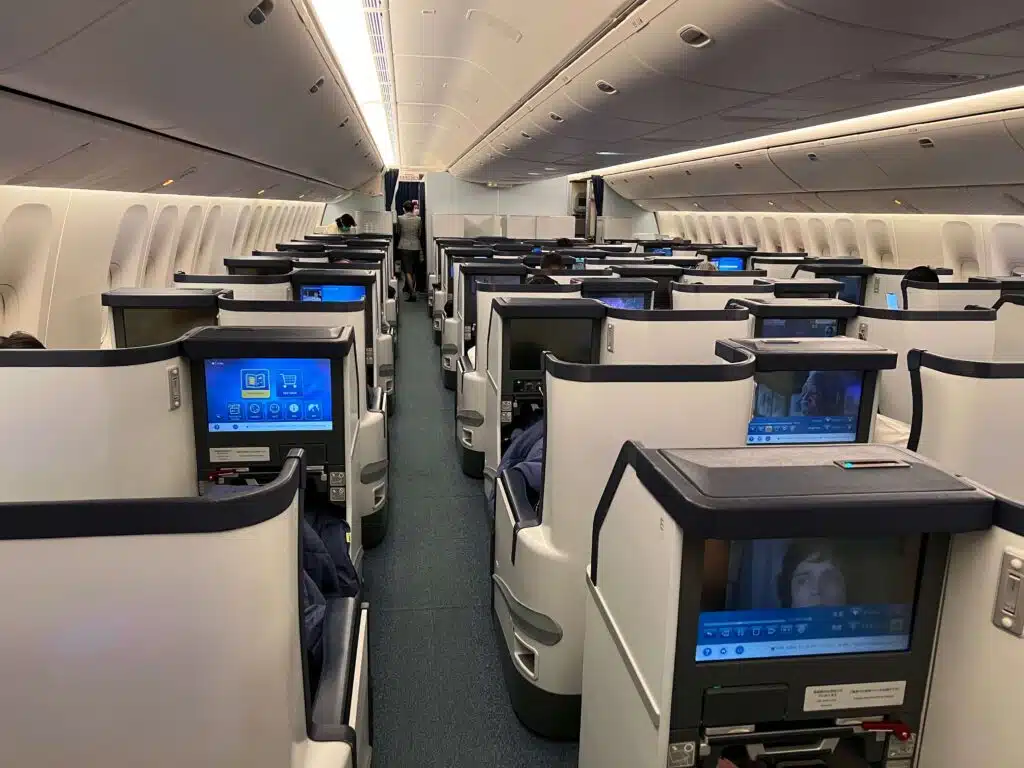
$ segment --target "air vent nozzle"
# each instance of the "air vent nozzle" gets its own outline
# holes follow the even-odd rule
[[[678,33],[681,40],[688,45],[695,48],[701,48],[706,47],[713,42],[713,38],[700,28],[694,25],[687,25],[680,29]]]
[[[530,134],[522,130],[521,135],[522,137],[528,140],[532,140],[533,138]]]
[[[254,7],[249,13],[247,17],[248,21],[254,26],[258,26],[264,23],[274,10],[274,0],[264,0]]]
[[[602,80],[598,80],[596,83],[596,87],[602,92],[606,94],[611,95],[618,93],[618,90],[612,85],[606,81]]]
[[[556,122],[560,123],[564,121],[563,117],[554,112],[550,112],[549,115],[550,119]]]
[[[320,77],[309,89],[309,94],[316,94],[325,83],[325,77]]]

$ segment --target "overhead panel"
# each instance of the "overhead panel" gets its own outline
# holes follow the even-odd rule
[[[852,2],[845,0],[778,0],[783,4],[816,15],[856,25],[931,37],[948,39],[961,38],[1018,21],[1023,16],[1020,7],[1016,3],[993,2],[979,2],[965,6],[963,0],[902,0],[895,2],[888,0],[859,0]]]
[[[78,0],[71,2],[64,0],[32,0],[32,2],[6,2],[0,5],[0,71],[21,64],[72,37],[92,23],[132,0]]]
[[[865,135],[857,142],[870,161],[884,172],[893,187],[917,187],[1012,183],[1024,177],[1024,150],[1012,139],[1003,122],[997,115],[985,120],[967,118],[930,125],[922,125]]]
[[[817,191],[837,189],[868,189],[888,186],[890,182],[885,172],[866,155],[854,136],[778,147],[769,149],[769,157],[780,170],[805,190]]]
[[[248,0],[181,0],[171,7],[157,2],[126,2],[90,25],[33,58],[0,72],[0,84],[301,174],[353,187],[377,173],[375,152],[366,158],[338,139],[337,126],[353,113],[292,3],[280,2],[264,23],[256,27],[245,21],[253,3]]]
[[[147,192],[244,197],[255,197],[262,188],[269,197],[300,199],[312,202],[336,197],[341,190],[156,135],[11,94],[0,94],[0,125],[5,126],[4,139],[0,144],[0,184],[62,187],[130,192]]]
[[[687,0],[673,5],[632,38],[628,46],[630,53],[652,70],[668,76],[706,85],[759,93],[780,93],[803,84],[869,66],[880,60],[926,48],[932,41],[905,35],[836,23],[820,17],[795,11],[771,0]],[[711,43],[698,47],[686,44],[678,33],[688,25],[697,27],[710,37]]]

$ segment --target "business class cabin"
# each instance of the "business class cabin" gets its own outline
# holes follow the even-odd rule
[[[1024,661],[1024,5],[1003,0],[218,0],[39,0],[0,7],[0,605],[0,766],[54,768],[1002,768],[1024,765],[1024,717],[1017,696]]]

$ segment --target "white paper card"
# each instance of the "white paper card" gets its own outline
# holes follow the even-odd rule
[[[269,447],[221,447],[217,448],[210,448],[210,461],[214,463],[237,462],[267,462],[271,459]]]
[[[812,712],[886,706],[901,706],[904,701],[906,681],[887,681],[857,684],[819,686],[806,687],[803,708],[805,712]]]

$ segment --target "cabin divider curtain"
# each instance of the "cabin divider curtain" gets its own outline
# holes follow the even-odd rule
[[[595,216],[603,216],[604,181],[602,177],[598,176],[592,176],[591,181],[593,193],[593,198],[595,206]]]
[[[384,176],[385,205],[387,211],[393,210],[393,203],[398,185],[399,169],[395,168],[385,171]]]

